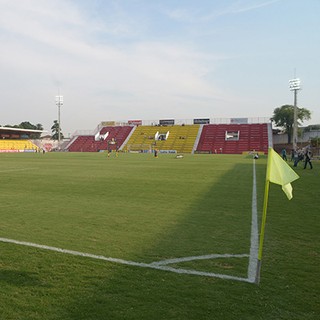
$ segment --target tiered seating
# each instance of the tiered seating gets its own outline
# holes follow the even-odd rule
[[[253,150],[267,153],[268,149],[268,136],[267,123],[262,124],[223,124],[215,125],[213,124],[204,126],[202,132],[197,148],[197,152],[223,153],[228,154],[239,154]],[[226,132],[239,132],[239,140],[226,140]]]
[[[204,125],[198,144],[196,151],[200,152],[232,154],[239,154],[253,150],[267,153],[268,149],[268,124],[220,124],[216,125],[212,124]],[[146,126],[139,125],[135,130],[123,150],[139,151],[142,150],[150,150],[156,148],[159,150],[174,150],[179,153],[191,153],[199,131],[199,125]],[[133,128],[132,126],[108,126],[101,129],[98,135],[104,137],[96,141],[97,136],[78,136],[67,149],[70,151],[95,152],[101,150],[113,150],[121,147]],[[230,135],[235,134],[239,137],[230,138],[226,138],[226,131]],[[164,140],[156,137],[157,133],[165,136]],[[118,142],[115,144],[110,144],[114,140]],[[108,137],[104,136],[108,132]]]
[[[131,136],[125,147],[126,149],[130,149],[132,147],[137,150],[141,149],[141,147],[149,145],[149,146],[154,145],[155,141],[155,136],[156,132],[158,132],[160,127],[156,126],[138,126]]]
[[[238,148],[237,153],[240,153],[251,150],[250,149],[250,144],[251,128],[255,125],[243,124],[241,125],[240,138],[238,142]]]
[[[267,153],[268,149],[268,131],[267,124],[256,124],[251,126],[250,137],[250,150],[262,151],[266,153]]]
[[[199,125],[186,125],[184,126],[176,126],[174,127],[178,129],[177,130],[172,146],[172,150],[177,150],[177,152],[182,153],[191,153],[199,130]]]
[[[225,125],[204,125],[198,145],[196,151],[212,153],[220,152],[224,147],[225,139]]]
[[[104,139],[102,138],[97,141],[95,140],[95,136],[91,135],[87,136],[78,136],[72,144],[67,148],[71,152],[96,152],[100,150],[114,150],[122,145],[125,140],[133,128],[132,126],[109,126],[107,127],[103,127],[100,131],[100,135],[102,136],[108,132],[108,136]],[[110,141],[116,141],[116,144],[111,144]]]
[[[179,153],[191,153],[196,138],[199,130],[199,125],[175,125],[171,126],[139,126],[132,135],[127,144],[127,149],[133,150],[133,146],[137,150],[143,149],[148,145],[152,147],[161,150],[175,150]],[[156,140],[155,137],[157,132],[160,134],[166,134],[169,132],[168,136],[166,140]]]
[[[68,147],[68,151],[73,152],[93,152],[97,151],[95,144],[96,143],[95,139],[96,138],[92,135],[88,136],[78,136],[72,144]]]
[[[18,151],[30,151],[34,150],[35,151],[39,149],[37,146],[30,141],[28,140],[17,140],[7,139],[3,139],[1,140],[0,141],[0,151],[4,152],[8,152],[13,151],[11,152]]]

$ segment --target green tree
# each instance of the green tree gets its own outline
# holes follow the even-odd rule
[[[293,132],[294,118],[294,106],[290,105],[284,105],[275,109],[274,108],[273,116],[270,121],[273,121],[277,127],[280,127],[284,129],[284,130],[288,135],[288,145],[289,143],[290,145]],[[298,127],[302,122],[311,118],[311,113],[308,109],[302,108],[297,108],[297,119]]]
[[[34,125],[27,121],[23,122],[22,121],[19,125],[19,128],[25,129],[38,130],[43,130],[43,126],[42,125],[38,123],[39,124]],[[32,139],[39,139],[41,135],[41,133],[30,133],[29,136]]]
[[[311,143],[312,147],[314,147],[319,148],[320,144],[320,137],[313,137],[315,138],[311,138]]]
[[[41,133],[33,133],[29,136],[33,139],[40,139]],[[39,123],[35,125],[35,130],[41,130],[43,131],[44,129],[42,124]]]
[[[54,123],[51,128],[52,134],[52,139],[54,140],[58,140],[59,132],[59,125],[58,120],[54,120]],[[63,133],[62,132],[60,127],[60,139],[63,139],[64,137]]]
[[[11,125],[7,124],[3,127],[14,128],[20,128],[20,126],[18,125]]]
[[[19,128],[24,129],[28,129],[35,130],[36,128],[36,126],[32,124],[28,121],[23,121],[25,122],[21,122],[19,125]]]
[[[305,127],[304,131],[306,132],[315,131],[320,131],[320,125],[318,124],[314,124],[316,125],[310,125],[306,127]]]

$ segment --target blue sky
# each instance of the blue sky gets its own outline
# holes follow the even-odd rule
[[[58,115],[54,97],[60,92],[64,97],[64,104],[61,110],[61,126],[65,136],[79,129],[94,129],[100,121],[138,119],[149,120],[165,118],[190,119],[202,117],[217,118],[240,117],[271,117],[274,109],[284,104],[293,104],[293,93],[289,91],[288,80],[298,76],[301,80],[302,88],[298,95],[298,105],[312,110],[312,120],[304,124],[320,123],[319,93],[320,73],[320,0],[227,0],[223,1],[205,0],[113,0],[0,0],[0,41],[1,125],[19,123],[23,121],[43,124],[48,131]]]

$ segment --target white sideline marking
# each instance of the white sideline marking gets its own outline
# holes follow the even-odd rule
[[[91,254],[89,253],[85,253],[77,251],[59,248],[50,246],[27,242],[4,238],[0,238],[0,242],[12,243],[14,244],[37,248],[62,253],[78,256],[86,257],[113,262],[123,264],[136,266],[140,266],[142,267],[147,265],[147,264],[130,261],[114,258]]]
[[[257,272],[258,254],[259,237],[258,228],[257,204],[257,200],[256,179],[256,173],[255,160],[253,160],[253,178],[252,201],[252,212],[251,229],[250,248],[250,252],[248,268],[248,278],[250,282],[255,282],[256,272]]]
[[[97,255],[71,250],[54,247],[27,242],[4,238],[0,238],[0,242],[11,243],[31,247],[68,254],[76,256],[86,257],[121,264],[140,267],[172,272],[181,274],[185,274],[202,276],[219,278],[224,279],[240,281],[245,282],[252,282],[247,278],[245,278],[227,275],[215,273],[207,272],[203,272],[195,270],[181,269],[174,268],[162,265],[158,265],[155,262],[150,264],[137,262],[114,258]],[[170,260],[180,260],[184,258],[179,259],[172,259]],[[236,255],[230,255],[232,257]],[[196,256],[191,258],[197,258]],[[210,254],[206,257],[211,256]],[[247,256],[246,254],[242,256]],[[184,261],[189,261],[188,259]]]

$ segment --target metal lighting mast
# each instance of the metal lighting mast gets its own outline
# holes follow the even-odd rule
[[[297,114],[297,91],[301,89],[300,84],[300,79],[298,78],[290,80],[289,81],[289,85],[290,91],[293,91],[294,93],[294,115],[293,134],[293,149],[296,150],[297,150],[297,141],[298,133]]]
[[[58,107],[58,149],[60,149],[60,143],[61,137],[60,133],[61,129],[60,122],[60,108],[63,104],[63,96],[61,95],[59,95],[55,97],[56,99],[56,104]]]

